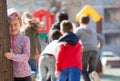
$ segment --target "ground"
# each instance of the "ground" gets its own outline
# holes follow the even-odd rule
[[[100,76],[100,80],[103,81],[120,81],[120,68],[108,68],[106,69],[105,69],[104,73],[99,75]],[[81,81],[83,81],[83,78],[81,78]],[[37,81],[39,81],[38,79]]]
[[[109,68],[105,69],[105,70],[103,74],[100,74],[100,80],[103,81],[120,81],[120,68]],[[80,80],[83,81],[83,79]]]

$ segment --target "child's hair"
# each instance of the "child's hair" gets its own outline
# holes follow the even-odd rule
[[[52,29],[52,33],[51,36],[53,40],[56,40],[60,38],[61,34],[59,30],[58,29],[54,29],[53,31]]]
[[[64,20],[68,20],[69,18],[67,13],[63,12],[59,12],[58,14],[57,12],[57,20],[58,18],[59,22],[62,22]]]
[[[22,18],[24,26],[25,25],[29,23],[29,22],[33,17],[31,13],[27,11],[23,12]]]
[[[14,20],[14,19],[18,19],[20,23],[21,27],[22,25],[22,20],[20,14],[16,9],[12,8],[11,8],[7,10],[8,22],[10,22]]]
[[[33,27],[38,26],[35,24],[40,24],[40,22],[36,19],[34,18],[30,12],[26,11],[27,12],[24,12],[22,17],[23,23],[24,26],[28,27],[32,27],[33,25]]]
[[[67,20],[63,20],[60,25],[61,29],[62,32],[66,33],[67,32],[71,32],[71,31],[73,28],[73,24]]]
[[[81,23],[85,24],[89,24],[90,20],[89,16],[85,15],[81,15],[80,18]]]

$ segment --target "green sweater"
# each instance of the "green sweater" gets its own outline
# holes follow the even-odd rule
[[[38,36],[39,36],[39,31],[38,33],[37,27],[29,27],[25,30],[24,34],[30,38],[30,50],[31,56],[30,54],[30,59],[35,59],[36,57],[36,48],[38,48],[38,52],[41,53],[41,48]]]

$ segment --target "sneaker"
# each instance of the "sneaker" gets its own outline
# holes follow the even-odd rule
[[[90,75],[93,80],[96,81],[100,81],[100,79],[97,72],[95,71],[93,71]]]

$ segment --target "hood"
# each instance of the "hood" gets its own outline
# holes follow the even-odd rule
[[[79,41],[79,37],[72,32],[67,32],[66,34],[61,37],[58,41],[59,42],[63,42],[64,41],[72,45],[74,45]]]
[[[56,29],[60,30],[60,22],[56,22],[53,26],[52,30]]]

